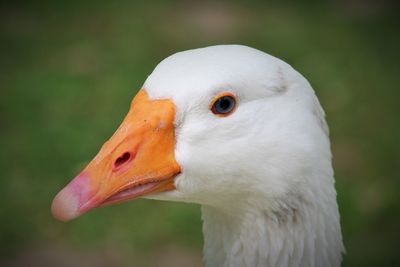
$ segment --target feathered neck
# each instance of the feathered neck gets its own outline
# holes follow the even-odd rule
[[[338,210],[334,190],[333,195],[329,194],[324,196],[317,192],[313,195],[321,200],[317,202],[312,202],[302,196],[292,196],[279,203],[274,203],[274,209],[269,208],[264,209],[254,204],[254,208],[248,207],[244,210],[240,208],[235,212],[208,206],[202,206],[203,230],[205,242],[204,249],[204,259],[207,267],[232,267],[239,266],[243,267],[266,266],[271,267],[302,266],[307,267],[339,267],[344,250],[340,227]]]

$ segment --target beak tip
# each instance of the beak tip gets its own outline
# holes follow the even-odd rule
[[[52,203],[51,208],[51,212],[54,218],[64,222],[69,221],[79,216],[83,213],[85,213],[81,211],[82,206],[93,196],[94,192],[90,190],[89,177],[86,173],[82,173],[76,177],[64,188],[56,195]]]
[[[76,196],[70,192],[69,192],[68,188],[65,188],[57,194],[52,203],[51,208],[51,212],[54,218],[55,218],[61,221],[66,222],[71,220],[79,216],[80,215],[78,207],[78,200]]]

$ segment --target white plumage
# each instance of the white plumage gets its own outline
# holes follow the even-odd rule
[[[175,180],[177,190],[149,196],[151,198],[198,203],[202,205],[203,230],[205,239],[204,254],[206,266],[274,266],[339,267],[344,250],[335,191],[328,131],[323,112],[312,88],[305,78],[284,62],[255,49],[237,45],[221,45],[177,53],[160,62],[143,86],[152,99],[173,99],[177,112],[175,122],[177,130],[175,156],[183,171]],[[238,99],[237,109],[231,116],[222,118],[212,115],[208,107],[209,103],[218,93],[226,91],[234,93]]]

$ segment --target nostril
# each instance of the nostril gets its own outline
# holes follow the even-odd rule
[[[131,153],[127,152],[124,153],[119,157],[115,160],[114,164],[114,168],[118,168],[127,162],[131,159]]]

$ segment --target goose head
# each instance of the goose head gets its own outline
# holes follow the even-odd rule
[[[329,142],[323,112],[311,87],[303,77],[283,61],[252,48],[236,45],[221,45],[177,53],[163,60],[146,80],[143,87],[132,102],[130,111],[116,132],[103,146],[98,154],[82,172],[57,195],[53,202],[52,211],[55,217],[64,221],[72,219],[94,208],[140,197],[177,201],[191,202],[226,209],[244,209],[254,205],[261,205],[266,209],[277,209],[278,203],[291,195],[331,191],[332,181],[313,174],[320,172],[331,172]]]
[[[202,205],[203,211],[206,263],[210,266],[339,266],[343,248],[331,159],[330,145],[324,113],[312,88],[305,78],[286,63],[261,51],[241,45],[220,45],[176,53],[162,61],[154,70],[133,100],[129,112],[115,133],[102,147],[96,156],[79,175],[57,194],[52,205],[52,213],[58,220],[67,221],[73,219],[92,209],[141,197],[164,200],[197,203]]]

